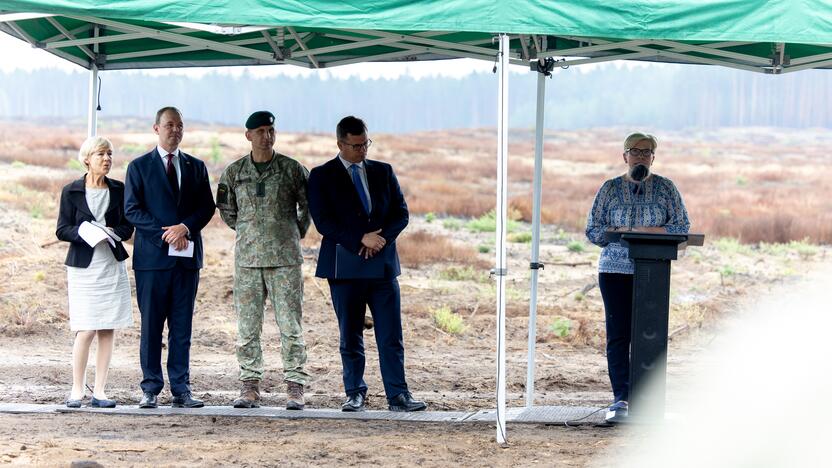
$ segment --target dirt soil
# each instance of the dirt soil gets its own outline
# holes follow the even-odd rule
[[[494,426],[345,421],[297,421],[221,418],[102,416],[83,414],[37,415],[0,415],[0,464],[64,465],[76,461],[95,461],[105,465],[326,465],[445,466],[450,464],[508,466],[512,465],[585,466],[600,452],[631,441],[620,428],[510,426],[508,449],[496,446]],[[62,169],[0,164],[0,390],[0,402],[60,404],[67,398],[71,380],[70,356],[72,339],[66,312],[65,245],[51,242],[54,238],[54,208],[61,184],[78,174]],[[474,251],[464,270],[457,262],[414,262],[404,267],[401,282],[407,379],[415,397],[427,401],[430,410],[474,410],[494,407],[495,329],[494,285],[486,275],[494,253]],[[544,226],[540,260],[547,265],[540,273],[536,373],[536,404],[603,406],[611,401],[604,351],[603,309],[596,282],[598,249],[590,246],[574,247],[583,234]],[[828,248],[811,246],[748,247],[725,241],[690,250],[673,265],[668,376],[668,398],[673,398],[679,374],[712,337],[720,317],[733,311],[742,298],[762,293],[774,284],[791,280],[827,260]],[[235,355],[236,320],[232,304],[233,234],[216,216],[204,233],[206,258],[195,311],[191,366],[193,393],[210,405],[227,405],[238,394],[238,370]],[[306,242],[304,322],[311,382],[306,390],[308,407],[337,408],[343,400],[337,326],[326,282],[313,277],[317,242],[314,236]],[[509,243],[507,346],[509,406],[522,406],[525,389],[529,277],[529,243]],[[134,327],[118,332],[107,393],[125,406],[139,402],[139,312],[134,304]],[[266,372],[263,397],[266,406],[283,406],[286,398],[281,372],[279,336],[269,307],[263,337]],[[414,217],[400,243],[404,246],[415,232],[425,231],[464,246],[493,245],[493,233],[476,233],[430,217]],[[366,332],[369,409],[386,409],[373,333]],[[433,320],[433,311],[446,306],[463,317],[465,330],[458,335],[441,330]],[[36,174],[44,182],[39,190],[21,181]],[[556,323],[569,323],[567,336],[558,337]],[[166,389],[160,397],[164,405],[170,400]],[[95,377],[91,364],[87,381]]]
[[[206,465],[263,466],[480,466],[486,463],[491,466],[584,466],[602,448],[609,445],[617,435],[615,429],[581,428],[566,429],[541,426],[520,426],[511,429],[511,447],[502,449],[494,442],[493,431],[482,426],[346,421],[296,421],[225,417],[218,418],[69,415],[0,415],[0,464],[65,465],[73,462],[94,461],[103,465],[186,466]]]

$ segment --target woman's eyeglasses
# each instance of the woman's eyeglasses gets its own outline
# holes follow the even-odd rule
[[[651,156],[654,152],[652,149],[647,149],[631,148],[626,151],[632,156],[639,157],[647,157]]]

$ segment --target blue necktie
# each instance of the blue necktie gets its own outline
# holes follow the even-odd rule
[[[359,197],[366,213],[369,214],[370,211],[369,206],[369,202],[366,195],[363,184],[360,177],[358,164],[352,164],[350,167],[353,182],[356,188]]]

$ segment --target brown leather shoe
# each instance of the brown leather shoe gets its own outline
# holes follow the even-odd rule
[[[234,408],[259,408],[261,399],[259,385],[260,381],[256,380],[247,380],[242,382],[241,392],[239,397],[233,401]]]
[[[286,410],[303,410],[305,405],[304,394],[304,388],[302,384],[290,381],[287,381],[287,397]]]

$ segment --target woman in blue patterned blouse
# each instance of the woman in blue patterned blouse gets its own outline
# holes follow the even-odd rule
[[[623,157],[628,169],[625,174],[606,181],[597,193],[587,220],[586,235],[590,242],[603,248],[599,261],[599,286],[604,303],[606,318],[606,346],[609,375],[615,402],[610,408],[611,415],[626,415],[629,390],[631,325],[634,264],[628,257],[628,249],[620,244],[607,242],[605,238],[605,231],[624,231],[628,230],[659,233],[687,233],[690,225],[686,209],[679,193],[672,181],[664,177],[651,173],[650,168],[654,161],[657,139],[650,134],[634,133],[625,138]]]

